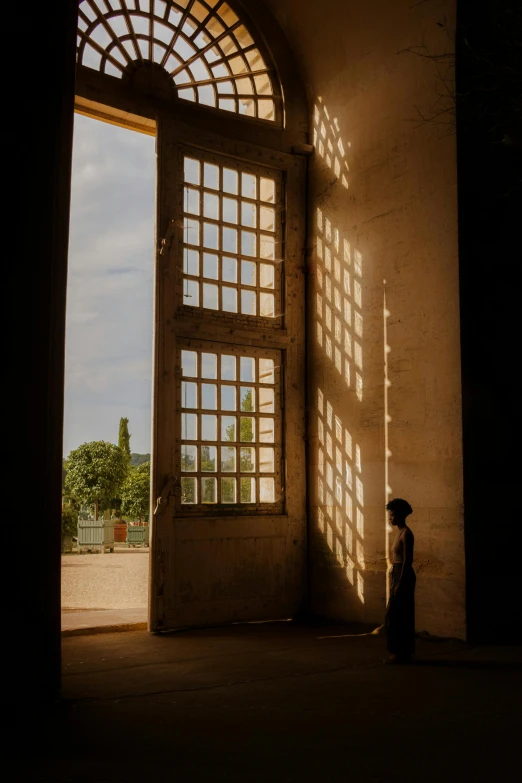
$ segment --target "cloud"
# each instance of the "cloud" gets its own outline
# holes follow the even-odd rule
[[[76,115],[74,140],[67,310],[64,454],[84,441],[96,439],[116,440],[120,416],[129,416],[133,436],[130,446],[136,451],[150,451],[150,415],[152,372],[152,314],[154,251],[155,152],[152,138]]]

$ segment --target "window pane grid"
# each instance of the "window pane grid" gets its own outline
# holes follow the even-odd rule
[[[272,69],[266,62],[246,27],[226,3],[217,4],[198,0],[194,3],[153,1],[145,6],[123,0],[114,0],[106,9],[87,0],[80,0],[79,7],[77,58],[80,64],[120,79],[131,64],[151,61],[162,67],[175,87],[179,98],[263,120],[275,121],[278,101],[272,80]]]
[[[183,306],[234,314],[257,320],[266,325],[278,328],[282,327],[282,314],[280,310],[280,285],[282,256],[281,199],[280,173],[239,164],[213,156],[205,156],[195,151],[181,152],[180,165],[182,170],[181,209],[183,216],[183,266],[181,300]]]
[[[180,417],[178,464],[181,483],[180,509],[183,514],[234,506],[242,513],[279,510],[282,503],[280,462],[282,453],[280,399],[280,352],[272,350],[251,349],[181,340],[178,352],[179,379],[177,407]]]

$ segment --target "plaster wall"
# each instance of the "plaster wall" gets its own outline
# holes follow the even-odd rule
[[[455,137],[430,124],[419,123],[416,108],[433,112],[442,86],[432,61],[399,51],[425,42],[433,52],[452,45],[437,23],[445,17],[452,29],[454,2],[411,3],[407,0],[370,0],[364,3],[328,0],[313,5],[296,0],[266,0],[294,50],[307,86],[315,148],[309,167],[308,280],[308,385],[311,578],[311,611],[335,617],[372,622],[381,622],[385,608],[388,535],[384,505],[392,496],[407,498],[415,510],[409,521],[416,537],[415,565],[417,572],[417,630],[465,637],[465,601],[457,221]]]

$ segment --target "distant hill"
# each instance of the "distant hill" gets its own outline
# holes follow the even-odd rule
[[[136,467],[146,462],[150,461],[150,454],[145,454],[131,453],[131,457],[130,462],[131,467]]]

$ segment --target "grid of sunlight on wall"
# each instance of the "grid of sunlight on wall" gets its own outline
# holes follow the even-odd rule
[[[349,243],[323,214],[319,207],[316,211],[316,277],[317,281],[316,302],[316,340],[327,356],[331,360],[349,388],[354,384],[357,397],[362,402],[363,392],[363,352],[362,347],[363,327],[362,304],[362,255],[355,249]]]
[[[348,177],[349,167],[346,158],[345,146],[341,138],[339,124],[337,118],[331,119],[327,107],[322,103],[322,98],[318,97],[314,107],[313,138],[313,143],[317,153],[345,188],[349,188]],[[349,141],[347,146],[351,147]]]
[[[359,600],[364,603],[364,510],[364,495],[362,477],[361,450],[359,444],[354,444],[351,434],[322,391],[318,388],[316,401],[317,411],[317,501],[318,527],[326,539],[327,544],[340,566],[344,568],[349,582],[356,587]]]
[[[81,0],[79,7],[77,49],[78,63],[118,78],[134,63],[153,62],[164,68],[169,75],[179,98],[258,119],[272,121],[278,120],[273,87],[273,70],[267,65],[252,36],[231,6],[221,0]]]

